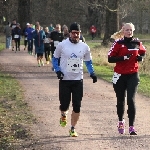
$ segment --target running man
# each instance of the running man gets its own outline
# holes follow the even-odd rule
[[[89,46],[87,44],[80,41],[80,25],[76,22],[70,25],[70,37],[58,44],[54,52],[54,56],[52,60],[53,66],[59,80],[59,94],[60,106],[59,108],[61,112],[60,123],[61,126],[64,127],[67,125],[67,115],[69,107],[72,98],[72,104],[73,108],[71,116],[71,127],[69,131],[70,136],[75,137],[79,136],[75,130],[75,127],[79,118],[80,114],[81,100],[82,102],[83,92],[83,60],[85,63],[91,78],[93,79],[93,83],[97,82],[97,78],[94,72],[93,66],[92,63],[92,59]],[[58,63],[60,57],[60,65],[59,67]]]

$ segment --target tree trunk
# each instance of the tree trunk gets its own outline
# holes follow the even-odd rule
[[[27,22],[31,23],[31,10],[30,5],[31,7],[30,2],[32,0],[18,0],[18,19],[21,26],[22,27],[24,27],[25,26]]]
[[[102,44],[102,45],[106,46],[108,45],[110,41],[110,37],[113,33],[118,31],[119,29],[119,18],[118,11],[114,11],[112,10],[117,10],[119,5],[119,0],[109,0],[107,5],[109,9],[106,8],[106,15],[105,30],[104,38]]]

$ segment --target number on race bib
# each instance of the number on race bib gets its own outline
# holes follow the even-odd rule
[[[54,41],[54,47],[56,47],[59,43],[59,41]]]
[[[14,38],[19,38],[19,35],[14,35]]]
[[[69,58],[67,61],[67,72],[78,73],[80,72],[80,68],[81,64],[82,63],[80,58]]]
[[[116,84],[118,80],[121,75],[122,74],[119,74],[115,72],[114,73],[112,80],[113,83]]]
[[[44,43],[49,43],[49,39],[47,38],[45,38]]]

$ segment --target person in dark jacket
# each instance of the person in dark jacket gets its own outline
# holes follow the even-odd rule
[[[114,68],[114,73],[112,81],[113,83],[113,87],[116,94],[117,100],[117,105],[118,125],[118,131],[121,135],[125,133],[125,122],[123,118],[124,114],[125,104],[125,96],[127,99],[128,110],[127,110],[129,121],[129,134],[132,135],[137,135],[134,125],[136,111],[135,106],[135,96],[139,82],[139,76],[138,72],[139,66],[138,62],[143,61],[143,56],[144,58],[146,50],[145,48],[142,44],[137,38],[133,38],[133,32],[135,29],[133,24],[131,23],[127,23],[123,26],[123,30],[124,38],[118,39],[113,43],[110,50],[108,54],[108,62],[111,63],[116,63],[116,64]]]
[[[52,56],[51,56],[52,58],[57,45],[58,45],[60,41],[61,43],[64,38],[63,33],[61,31],[61,25],[60,24],[56,24],[56,26],[55,31],[52,31],[50,35],[51,47]]]
[[[50,42],[50,34],[49,29],[47,26],[45,29],[45,35],[46,37],[44,41],[44,50],[45,54],[46,64],[49,64],[50,60],[50,51],[51,47]]]
[[[41,31],[41,26],[39,25],[37,25],[35,31],[33,33],[34,43],[35,47],[35,51],[37,55],[37,60],[39,68],[41,65],[44,66],[44,63],[42,59],[43,59],[44,47],[45,32],[42,30]]]
[[[51,60],[53,57],[53,55],[57,45],[61,42],[63,41],[64,37],[63,33],[61,31],[61,25],[60,24],[56,24],[56,26],[55,30],[51,32],[50,36],[51,48]],[[54,70],[54,68],[52,67],[53,72]]]
[[[20,51],[20,44],[21,34],[21,30],[19,22],[18,24],[17,22],[16,27],[12,30],[12,34],[14,41],[15,39],[15,42],[16,52],[17,50]]]

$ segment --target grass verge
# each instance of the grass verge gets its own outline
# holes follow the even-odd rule
[[[6,150],[4,149],[10,150],[8,149],[13,150],[16,148],[17,144],[17,143],[21,144],[21,141],[26,139],[30,137],[28,130],[29,131],[28,125],[32,123],[33,123],[33,117],[30,113],[30,110],[26,102],[23,101],[24,97],[23,96],[23,92],[21,87],[19,83],[12,77],[6,74],[0,73],[0,146],[1,150]]]
[[[7,74],[0,72],[0,150],[15,150],[18,145],[20,146],[24,141],[30,137],[29,126],[29,125],[33,123],[34,119],[34,118],[30,112],[30,108],[28,107],[27,103],[23,101],[24,99],[23,92],[21,86],[17,80],[16,80],[8,74]],[[0,44],[0,51],[4,49],[5,47],[5,43],[2,42],[2,44]],[[5,39],[1,38],[0,37],[0,41]]]

